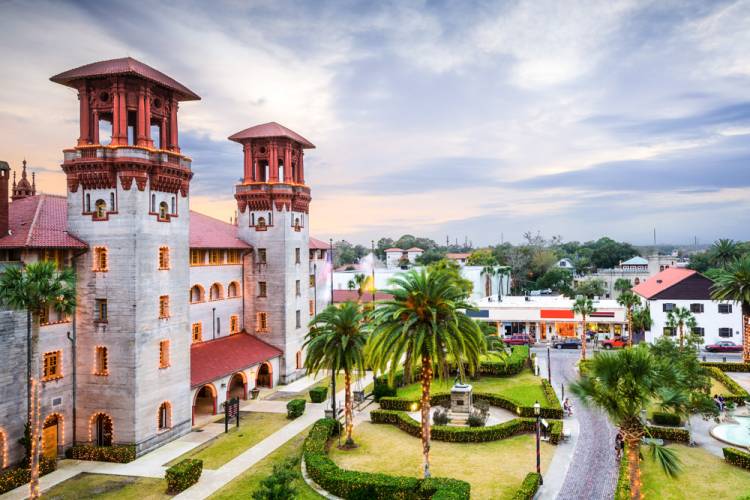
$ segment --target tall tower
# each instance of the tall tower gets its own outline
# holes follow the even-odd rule
[[[111,443],[134,444],[139,454],[189,431],[191,424],[190,376],[190,339],[188,323],[189,183],[192,176],[190,159],[180,153],[177,122],[178,102],[200,99],[197,95],[168,76],[130,57],[89,64],[54,76],[51,81],[76,89],[80,103],[80,134],[75,147],[65,150],[62,168],[67,177],[68,198],[67,230],[89,244],[89,251],[75,260],[78,278],[77,335],[77,439],[105,445]]]
[[[9,184],[10,168],[8,163],[4,161],[0,161],[0,239],[8,234],[9,224],[9,202],[8,198],[9,192]]]
[[[241,184],[236,185],[235,197],[239,207],[238,228],[239,237],[254,247],[254,261],[246,285],[245,296],[254,298],[245,310],[245,325],[258,336],[284,352],[279,375],[283,384],[302,376],[302,346],[310,317],[309,296],[310,292],[308,215],[311,196],[304,179],[304,150],[315,147],[307,139],[275,122],[252,127],[232,135],[228,139],[242,144],[244,153],[244,176]]]

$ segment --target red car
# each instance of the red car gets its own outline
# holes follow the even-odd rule
[[[601,345],[603,349],[624,348],[628,343],[627,337],[621,338],[608,339],[601,341]]]
[[[507,345],[531,345],[533,342],[529,336],[524,334],[520,334],[516,335],[512,335],[511,337],[505,339],[504,342]]]
[[[710,352],[742,352],[743,349],[741,345],[738,345],[733,342],[729,341],[720,341],[715,344],[705,346],[705,351]]]

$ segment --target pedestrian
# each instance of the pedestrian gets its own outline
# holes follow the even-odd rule
[[[568,398],[565,398],[563,405],[563,407],[564,411],[567,416],[572,416],[573,412],[572,410],[572,406],[570,403]]]
[[[725,412],[726,407],[726,403],[723,396],[719,394],[718,398],[720,403],[722,413],[724,410]]]
[[[618,432],[615,439],[615,447],[617,461],[618,460],[622,459],[621,458],[624,447],[624,440],[622,435],[621,432]]]

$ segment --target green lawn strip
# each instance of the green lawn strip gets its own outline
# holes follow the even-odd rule
[[[733,394],[729,388],[721,382],[712,377],[711,380],[711,387],[710,392],[711,396],[716,395],[729,396],[733,396]]]
[[[228,500],[239,498],[250,498],[263,479],[272,473],[273,466],[293,457],[300,457],[303,443],[309,431],[308,427],[259,462],[220,489],[209,498],[213,499]],[[294,483],[298,490],[298,500],[318,500],[322,498],[312,489],[308,486],[300,476]]]
[[[642,464],[643,497],[664,500],[680,500],[688,498],[717,499],[736,499],[744,492],[750,492],[750,472],[727,463],[722,459],[698,447],[690,447],[674,443],[667,446],[671,449],[675,450],[682,463],[682,472],[674,479],[667,477],[662,471],[659,465],[651,457],[647,448],[643,447],[641,451],[645,458]]]
[[[43,492],[43,498],[50,500],[79,500],[85,498],[128,500],[147,500],[172,498],[166,492],[167,487],[165,479],[98,474],[81,473]]]
[[[258,412],[241,412],[240,427],[238,428],[231,425],[228,433],[223,433],[218,436],[173,460],[166,465],[171,466],[187,458],[194,458],[203,460],[205,469],[217,469],[278,430],[291,421],[286,418],[286,414]]]

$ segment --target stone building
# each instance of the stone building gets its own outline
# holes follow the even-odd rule
[[[0,267],[49,260],[76,269],[77,307],[73,317],[61,317],[50,311],[41,320],[43,449],[45,454],[56,455],[75,442],[101,445],[134,444],[139,455],[188,432],[199,416],[218,413],[228,397],[246,398],[255,387],[273,387],[302,375],[303,343],[310,317],[326,304],[330,266],[325,245],[308,237],[310,190],[304,183],[303,152],[315,146],[301,136],[275,123],[252,127],[231,137],[244,147],[244,178],[236,188],[239,217],[232,225],[190,210],[191,160],[179,147],[178,114],[180,104],[201,98],[172,78],[130,57],[85,65],[52,77],[51,81],[76,89],[80,103],[80,133],[75,146],[64,150],[62,167],[67,179],[67,196],[37,195],[33,176],[29,184],[24,163],[21,182],[14,181],[12,203],[8,203],[9,166],[0,162]],[[16,462],[23,455],[17,444],[26,416],[26,313],[0,310],[0,326],[11,333],[5,340],[0,355],[9,361],[0,367],[3,397],[0,406],[0,467]]]

